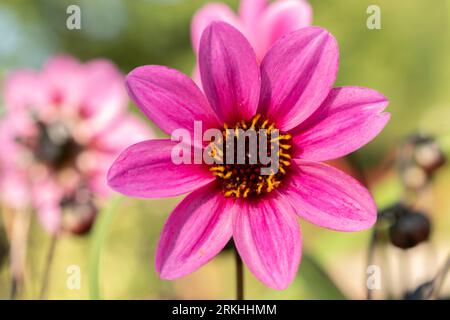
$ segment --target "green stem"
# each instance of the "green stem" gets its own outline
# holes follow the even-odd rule
[[[237,247],[234,247],[236,266],[236,299],[239,300],[244,300],[244,284],[243,263],[241,258],[236,248]]]
[[[57,240],[57,235],[53,235],[50,241],[50,246],[47,255],[45,263],[43,276],[42,285],[39,297],[40,301],[41,300],[45,299],[50,278],[50,273],[52,265],[54,258]]]
[[[114,217],[118,207],[123,197],[115,197],[100,211],[96,219],[92,235],[89,263],[89,265],[90,299],[97,300],[101,299],[101,295],[99,285],[99,275],[101,252],[105,240],[111,223]]]

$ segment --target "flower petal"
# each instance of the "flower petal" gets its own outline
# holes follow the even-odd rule
[[[379,93],[371,89],[358,87],[344,87],[333,89],[328,97],[318,111],[309,119],[302,124],[300,132],[294,135],[293,142],[297,149],[295,157],[309,160],[322,161],[333,159],[346,155],[358,149],[369,142],[378,135],[385,126],[390,118],[390,114],[383,112],[388,103],[387,99]]]
[[[116,153],[135,143],[154,138],[155,134],[149,125],[135,115],[126,114],[116,121],[113,126],[114,130],[102,132],[95,140],[95,147],[103,151],[114,153]]]
[[[239,15],[244,23],[249,29],[254,29],[257,24],[259,19],[269,4],[267,0],[240,0]]]
[[[264,13],[259,22],[261,34],[264,34],[264,40],[267,41],[261,45],[268,49],[277,40],[283,36],[291,32],[310,25],[312,21],[312,9],[308,2],[301,0],[286,0],[284,1],[278,1],[271,4]]]
[[[260,75],[254,51],[247,40],[241,33],[231,26],[222,22],[212,22],[204,32],[201,39],[199,57],[199,64],[201,77],[204,91],[212,107],[222,122],[233,123],[245,119],[249,119],[254,116],[257,109],[260,89]]]
[[[1,147],[0,158],[0,201],[12,208],[25,208],[30,205],[29,175],[23,165],[21,157],[23,154],[22,146],[15,141],[18,135],[16,124],[13,119],[18,116],[16,112],[9,112],[0,119],[0,143]]]
[[[301,239],[300,228],[293,209],[280,194],[275,198],[268,198],[258,203],[254,203],[242,202],[236,205],[236,209],[233,218],[233,238],[240,255],[245,263],[253,274],[263,283],[272,288],[281,290],[286,288],[292,281],[297,271],[301,256]]]
[[[185,75],[175,70],[161,66],[141,66],[130,72],[126,78],[126,86],[131,97],[143,113],[165,132],[170,135],[175,129],[184,128],[192,132],[194,127],[194,121],[201,121],[204,129],[217,126],[217,120],[213,112],[203,94],[191,79]]]
[[[156,269],[162,279],[175,279],[190,273],[196,270],[210,260],[221,251],[230,239],[232,235],[232,209],[233,202],[229,199],[224,198],[214,184],[210,184],[189,194],[172,212],[165,225],[160,238],[156,255]]]
[[[15,134],[28,135],[35,129],[35,124],[31,115],[38,116],[42,119],[44,114],[48,114],[51,109],[48,98],[48,86],[42,80],[42,76],[37,72],[29,70],[20,70],[12,73],[7,76],[4,82],[3,95],[6,112],[5,118],[7,115],[9,120],[1,120],[11,122],[8,126],[14,126]]]
[[[124,76],[119,71],[114,64],[107,60],[103,59],[97,59],[90,61],[83,65],[83,72],[82,79],[84,88],[83,91],[82,101],[80,101],[80,114],[83,118],[84,125],[94,134],[110,128],[114,122],[118,120],[127,111],[128,105],[128,98],[127,93],[124,87]]]
[[[0,201],[7,205],[11,208],[18,209],[23,209],[27,207],[30,203],[30,196],[29,183],[26,171],[19,168],[15,166],[3,166],[2,162],[2,171],[0,175]]]
[[[42,105],[48,102],[45,94],[46,92],[41,79],[37,72],[30,70],[20,70],[12,73],[7,76],[4,82],[4,98],[5,106],[9,111],[14,112],[24,109],[33,107],[38,109]]]
[[[202,88],[200,72],[199,69],[198,64],[196,64],[192,72],[192,78],[193,80],[200,90],[204,90]]]
[[[226,4],[220,3],[208,3],[195,13],[192,19],[191,28],[191,35],[192,45],[195,52],[198,53],[202,34],[209,24],[215,21],[222,21],[234,26],[235,27],[240,30],[242,30],[241,24],[238,18],[232,10]]]
[[[108,187],[105,177],[107,174],[107,170],[99,170],[95,172],[92,172],[87,178],[86,176],[87,185],[94,194],[100,198],[106,198],[110,196],[112,192],[111,188]]]
[[[263,60],[261,66],[262,84],[260,106],[259,112],[263,113],[276,122],[278,128],[285,131],[294,128],[314,112],[326,98],[335,80],[338,68],[338,48],[336,40],[328,31],[318,27],[306,27],[283,37],[274,44]]]
[[[291,169],[293,173],[286,185],[281,191],[291,203],[299,216],[316,225],[338,231],[357,231],[369,228],[374,224],[376,220],[377,210],[373,199],[368,190],[357,181],[344,173],[330,166],[320,163],[301,160],[294,160]]]
[[[78,110],[82,97],[84,84],[83,67],[77,59],[67,55],[55,55],[46,62],[42,71],[42,81],[48,88],[46,93],[50,101],[58,105],[62,105],[73,110]]]
[[[178,143],[165,139],[159,140],[149,140],[138,143],[131,146],[122,152],[112,165],[107,176],[109,186],[119,192],[129,196],[148,198],[168,197],[180,195],[196,189],[214,180],[214,176],[209,172],[207,166],[199,164],[174,164],[171,158],[172,148]]]
[[[34,183],[32,187],[33,199],[33,205],[36,210],[39,221],[46,231],[52,234],[55,234],[59,232],[61,228],[61,221],[62,221],[60,204],[63,197],[63,188],[50,178],[45,178]]]

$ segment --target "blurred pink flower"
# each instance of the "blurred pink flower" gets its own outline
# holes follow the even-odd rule
[[[199,51],[199,59],[204,95],[190,78],[175,70],[159,66],[143,66],[135,69],[127,77],[126,82],[129,94],[143,112],[168,134],[179,128],[187,129],[193,136],[194,120],[202,122],[204,129],[219,128],[227,140],[226,128],[280,129],[279,172],[268,176],[261,175],[262,164],[174,164],[170,154],[179,142],[168,139],[144,141],[131,146],[122,153],[114,163],[108,174],[109,185],[117,191],[130,196],[152,198],[176,196],[191,192],[172,212],[162,232],[156,255],[156,268],[163,279],[174,279],[193,272],[218,254],[231,238],[247,266],[257,278],[268,286],[277,289],[285,289],[294,278],[301,258],[301,233],[296,219],[297,215],[317,225],[339,231],[357,231],[371,227],[376,220],[376,207],[370,193],[357,181],[340,171],[320,162],[344,156],[360,148],[371,140],[384,128],[391,115],[383,111],[388,103],[385,97],[372,89],[357,87],[332,88],[338,69],[338,46],[333,36],[325,30],[317,27],[303,28],[278,40],[264,58],[259,67],[250,43],[238,30],[223,22],[213,22],[203,33]]]
[[[128,100],[123,81],[123,76],[111,62],[102,59],[92,60],[83,64],[68,56],[56,56],[48,61],[42,71],[26,70],[17,71],[8,76],[4,85],[4,99],[6,111],[0,121],[0,193],[1,201],[15,209],[33,207],[36,211],[40,221],[48,232],[57,233],[63,229],[63,211],[78,212],[88,225],[96,213],[97,201],[109,195],[109,189],[106,184],[106,172],[118,152],[129,144],[153,137],[151,131],[141,120],[127,112]]]
[[[241,0],[238,16],[225,4],[219,2],[215,3],[208,3],[198,10],[194,16],[191,25],[191,35],[192,45],[196,54],[198,54],[201,36],[206,27],[213,21],[223,21],[233,26],[241,32],[248,40],[255,51],[257,59],[260,62],[273,43],[282,36],[298,29],[311,25],[312,19],[312,8],[306,0],[276,0],[271,3],[267,0]],[[199,86],[201,83],[198,67],[196,67],[193,73],[194,80]]]

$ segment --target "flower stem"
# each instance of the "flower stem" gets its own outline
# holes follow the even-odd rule
[[[89,261],[89,277],[90,295],[90,299],[95,300],[101,299],[100,285],[99,282],[100,263],[102,250],[108,234],[110,226],[118,210],[117,210],[123,198],[118,196],[110,200],[97,216],[93,231],[92,231]]]
[[[375,253],[376,248],[377,244],[377,240],[379,236],[376,224],[373,228],[372,234],[370,239],[369,246],[368,254],[367,267],[368,267],[374,263]],[[372,300],[373,298],[372,291],[366,283],[366,296],[367,300]]]
[[[234,247],[236,266],[236,299],[239,300],[244,300],[244,282],[243,265],[242,260],[236,248],[237,247]]]
[[[439,294],[442,287],[445,281],[445,279],[450,270],[450,254],[449,254],[445,263],[443,267],[439,270],[437,274],[434,278],[432,282],[432,288],[429,295],[426,299],[439,299]]]
[[[11,282],[10,299],[12,300],[16,299],[23,285],[25,270],[28,235],[30,220],[30,212],[26,210],[19,210],[15,211],[7,212],[7,214],[12,214],[11,219],[8,224],[10,225],[9,233],[10,243],[10,262]]]
[[[41,300],[45,299],[46,294],[49,282],[49,278],[52,264],[54,257],[57,240],[57,236],[53,235],[50,241],[50,246],[47,255],[44,267],[44,271],[41,290],[40,292],[39,299]]]
[[[17,298],[18,290],[18,283],[17,279],[13,276],[12,275],[11,279],[10,300],[15,300]]]

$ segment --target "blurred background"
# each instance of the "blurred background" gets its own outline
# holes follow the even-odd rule
[[[404,198],[408,184],[396,168],[406,138],[421,133],[434,138],[445,157],[450,156],[450,0],[433,1],[367,0],[327,1],[310,0],[313,10],[313,24],[325,27],[335,35],[340,46],[340,67],[336,85],[355,85],[371,87],[385,94],[390,100],[388,110],[393,115],[387,127],[375,140],[346,159],[335,161],[335,165],[361,179],[369,186],[381,211]],[[26,67],[40,68],[47,58],[58,53],[69,53],[83,61],[99,57],[111,59],[125,74],[138,65],[151,64],[167,65],[191,75],[195,60],[190,41],[190,23],[192,15],[207,1],[199,0],[34,0],[0,0],[0,80],[11,70]],[[90,233],[81,237],[63,236],[57,244],[47,296],[51,299],[92,299],[93,282],[98,280],[100,297],[108,299],[165,299],[169,298],[192,299],[232,299],[235,295],[233,251],[226,250],[194,274],[172,282],[160,281],[154,269],[154,256],[159,233],[168,215],[180,199],[146,200],[117,198],[115,209],[106,222],[100,216]],[[266,288],[245,270],[246,299],[362,299],[366,298],[367,260],[372,230],[356,233],[340,233],[322,229],[302,221],[304,256],[296,280],[287,290],[280,292]],[[443,266],[450,249],[450,167],[442,165],[419,191],[414,207],[427,215],[433,226],[430,239],[406,251],[389,244],[375,246],[374,262],[382,268],[382,289],[374,291],[375,298],[402,298],[405,290],[413,290],[426,281],[431,280]],[[24,286],[18,298],[31,299],[37,298],[50,239],[33,217],[30,228]],[[0,236],[0,298],[9,299],[10,285],[7,251],[7,238],[3,230]],[[82,30],[67,30],[66,25],[66,8],[73,3],[81,7]],[[366,27],[367,7],[376,3],[381,9],[382,30],[370,30]],[[69,290],[66,285],[69,265],[78,265],[81,271],[81,286],[79,290]],[[448,280],[441,290],[441,296],[450,296]],[[223,0],[235,10],[239,2]],[[407,268],[408,278],[401,280],[400,276]],[[137,108],[130,103],[130,110],[138,114]],[[164,135],[154,127],[160,137]],[[97,267],[98,277],[93,278]]]

